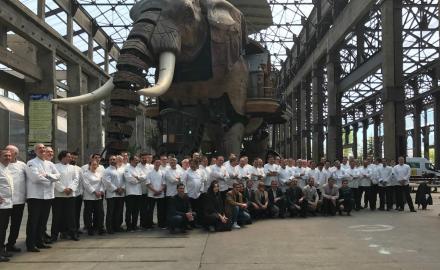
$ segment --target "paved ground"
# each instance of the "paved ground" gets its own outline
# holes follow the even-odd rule
[[[0,263],[0,269],[43,269],[47,270],[82,269],[103,269],[107,270],[118,269],[172,269],[187,270],[200,269],[213,270],[229,268],[234,270],[249,269],[256,270],[265,269],[395,269],[440,269],[440,216],[440,194],[434,192],[435,205],[428,210],[415,213],[406,212],[372,212],[364,210],[349,217],[319,217],[303,219],[268,220],[258,222],[244,229],[229,232],[209,234],[201,231],[193,231],[187,235],[177,236],[170,236],[167,232],[158,230],[146,232],[122,233],[110,236],[94,237],[83,236],[80,242],[63,240],[53,245],[52,249],[37,253],[29,253],[23,252],[17,255],[8,263]],[[23,247],[24,231],[23,225],[19,246]]]

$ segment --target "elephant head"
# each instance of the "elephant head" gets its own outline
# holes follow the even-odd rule
[[[130,16],[133,21],[133,27],[121,50],[117,65],[117,71],[109,81],[95,91],[80,96],[51,100],[55,103],[72,104],[86,104],[99,101],[111,95],[114,88],[129,90],[143,96],[155,97],[163,95],[171,86],[175,72],[176,65],[189,65],[199,57],[202,50],[209,45],[212,74],[225,74],[230,68],[242,55],[247,36],[243,16],[232,4],[225,0],[143,0],[134,5],[130,12]],[[158,71],[158,80],[154,86],[148,88],[148,83],[145,78],[146,71],[151,67],[155,67]]]

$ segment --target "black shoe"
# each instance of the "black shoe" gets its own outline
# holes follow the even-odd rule
[[[7,245],[6,247],[6,251],[11,252],[21,252],[21,249],[15,246],[16,245],[10,246]]]
[[[27,251],[30,252],[40,252],[40,250],[38,248],[34,247],[30,248],[27,248]]]
[[[79,235],[83,234],[84,233],[80,228],[76,233]]]
[[[50,249],[51,247],[51,246],[43,244],[39,245],[37,245],[35,246],[39,249]]]
[[[11,260],[9,258],[2,256],[0,256],[0,262],[8,262]]]
[[[101,235],[105,235],[106,233],[107,232],[103,229],[102,229],[98,231],[98,234]]]
[[[377,209],[380,211],[384,211],[385,209],[381,207]]]
[[[50,243],[47,241],[45,241],[45,244],[52,244],[56,242],[57,242],[58,238],[57,237],[53,237],[50,239]]]
[[[110,234],[114,234],[114,231],[110,230],[107,230],[107,233]]]
[[[89,229],[91,230],[88,230],[87,234],[90,236],[96,235],[95,234],[95,233],[93,229]]]
[[[5,251],[1,253],[0,256],[6,257],[9,258],[13,256],[13,254],[6,251]]]
[[[80,239],[76,236],[78,235],[73,235],[69,238],[74,241],[79,241]]]
[[[60,235],[60,239],[68,239],[68,237],[67,233],[61,233]]]
[[[400,212],[405,210],[403,208],[399,208],[398,211],[400,211]]]
[[[411,209],[410,212],[418,212],[414,209]]]

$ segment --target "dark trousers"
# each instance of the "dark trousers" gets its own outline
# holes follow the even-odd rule
[[[297,202],[296,204],[300,206],[300,209],[297,209],[294,205],[290,205],[288,208],[288,210],[290,214],[291,217],[297,216],[298,214],[303,217],[305,217],[307,213],[308,205],[307,199],[306,201],[305,199],[301,202]]]
[[[66,232],[71,236],[76,233],[75,220],[75,197],[65,198],[58,197],[54,199],[52,208],[53,212],[51,232],[51,238],[57,238],[60,232]]]
[[[94,230],[103,231],[104,229],[104,218],[103,201],[104,200],[101,199],[97,200],[85,200],[84,203],[84,207],[83,218],[85,227],[90,231]]]
[[[339,211],[344,211],[348,213],[350,213],[352,211],[354,203],[354,200],[346,200],[342,201],[338,201],[337,205],[338,205],[337,207]],[[343,210],[341,210],[341,205],[343,206]]]
[[[352,191],[354,196],[354,208],[357,210],[361,209],[361,192],[360,188],[351,188]]]
[[[394,202],[394,199],[396,195],[396,190],[395,186],[387,186],[386,189],[386,201],[387,209],[392,210]]]
[[[170,216],[168,219],[169,228],[171,231],[177,228],[184,230],[186,229],[188,225],[196,221],[197,219],[197,214],[193,212],[194,221],[192,222],[191,222],[187,219],[186,215],[178,215]]]
[[[125,197],[126,208],[125,217],[125,221],[127,228],[127,230],[136,230],[137,228],[139,214],[139,210],[141,205],[141,201],[142,199],[141,195],[129,195]]]
[[[192,210],[192,211],[196,213],[198,217],[202,216],[203,208],[203,201],[201,197],[200,197],[196,199],[190,198],[189,197],[191,206]],[[199,222],[199,220],[196,220],[197,225]]]
[[[141,195],[140,208],[140,226],[144,228],[147,227],[148,213],[148,196],[147,194],[143,194]]]
[[[16,205],[13,205],[11,216],[11,222],[10,229],[7,246],[14,246],[18,237],[23,215],[25,204],[20,204]]]
[[[384,210],[385,208],[386,203],[386,199],[387,187],[385,186],[378,186],[378,190],[380,203],[379,208],[380,210]]]
[[[124,197],[115,197],[111,198],[107,198],[106,200],[107,204],[106,219],[106,228],[109,233],[112,233],[116,231],[120,231],[121,230],[121,226],[123,222]]]
[[[410,194],[410,186],[408,185],[403,185],[405,186],[398,185],[400,186],[395,186],[396,198],[396,202],[397,208],[402,209],[404,209],[405,204],[405,200],[408,205],[410,209],[410,210],[414,210],[414,207],[411,195]]]
[[[268,207],[270,212],[271,217],[279,217],[283,216],[284,217],[286,210],[286,202],[284,199],[280,199],[274,204],[269,203]]]
[[[232,224],[230,220],[226,224],[222,223],[217,213],[212,213],[204,216],[204,225],[207,227],[212,226],[214,227],[216,231],[227,231],[231,230],[231,226]]]
[[[50,211],[52,200],[36,199],[27,199],[28,207],[28,217],[26,231],[26,245],[28,249],[33,248],[37,246],[43,245],[43,235],[46,229],[46,225]]]
[[[153,216],[156,203],[157,205],[157,215],[158,225],[161,229],[166,227],[166,199],[164,198],[154,198],[148,197],[148,212],[147,223],[147,227],[152,227],[153,225]]]
[[[80,228],[80,222],[81,210],[83,202],[83,196],[81,195],[75,197],[75,228],[77,232]]]
[[[6,238],[6,233],[9,223],[10,218],[12,214],[12,208],[8,209],[0,209],[0,254],[3,252],[5,240]]]
[[[336,204],[334,204],[332,200],[325,198],[323,198],[323,202],[322,211],[324,215],[333,215],[333,217],[336,213]]]
[[[377,184],[373,184],[370,188],[368,197],[370,209],[376,209],[377,203],[378,186]]]

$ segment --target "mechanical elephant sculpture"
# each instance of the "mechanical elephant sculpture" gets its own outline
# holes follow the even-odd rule
[[[72,104],[84,104],[98,102],[110,96],[109,121],[106,128],[108,153],[116,153],[127,149],[132,130],[130,123],[136,117],[135,108],[139,103],[139,95],[158,98],[159,110],[159,126],[164,138],[165,151],[186,154],[198,149],[203,136],[208,136],[215,145],[216,151],[223,154],[238,153],[244,136],[246,132],[250,134],[261,126],[263,122],[262,118],[251,119],[246,112],[245,106],[249,84],[249,65],[245,58],[245,50],[248,43],[245,20],[241,12],[226,0],[145,0],[137,3],[130,11],[130,15],[133,20],[133,27],[121,50],[117,65],[117,71],[109,81],[97,90],[81,96],[51,100],[55,103]],[[146,72],[151,66],[156,68],[157,83],[153,86],[149,86],[146,78]]]

